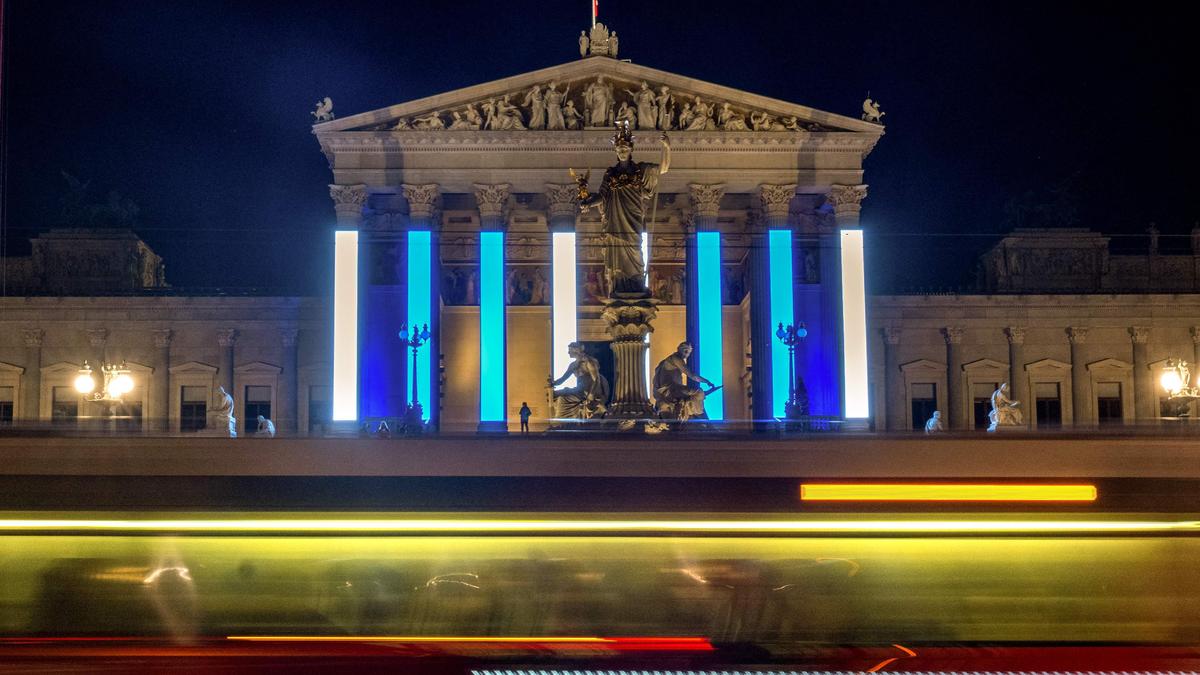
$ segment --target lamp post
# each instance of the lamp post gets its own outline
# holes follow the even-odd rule
[[[790,420],[808,416],[808,401],[806,389],[803,381],[797,382],[794,370],[794,354],[795,348],[807,335],[806,325],[802,322],[797,326],[779,324],[775,335],[789,350],[789,397],[785,407],[785,417]]]
[[[431,337],[427,323],[419,329],[414,325],[410,335],[406,324],[402,324],[398,336],[403,343],[412,349],[412,394],[411,403],[407,406],[402,427],[405,433],[420,433],[424,431],[423,408],[419,401],[418,382],[418,351]]]
[[[91,367],[86,360],[74,382],[75,389],[83,396],[84,400],[95,402],[107,401],[120,402],[123,395],[133,390],[134,384],[127,366],[123,361],[120,365],[112,364],[101,364],[100,370],[102,377],[99,388]]]
[[[1168,359],[1160,377],[1160,384],[1168,396],[1168,400],[1178,408],[1186,410],[1185,406],[1192,401],[1200,398],[1200,388],[1190,385],[1190,372],[1187,362],[1176,359]]]

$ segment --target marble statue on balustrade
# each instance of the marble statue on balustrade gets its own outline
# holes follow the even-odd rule
[[[558,379],[548,379],[548,386],[551,391],[553,413],[555,418],[564,419],[590,419],[603,417],[606,411],[610,392],[608,380],[600,374],[598,361],[586,353],[585,346],[578,342],[573,342],[568,345],[568,353],[572,360],[565,371]],[[576,386],[559,390],[553,388],[565,383],[573,375],[576,379]]]
[[[1009,388],[1007,383],[1003,383],[994,392],[991,398],[992,411],[988,414],[990,423],[987,432],[995,432],[1002,429],[1013,429],[1024,425],[1023,414],[1019,408],[1020,402],[1009,398],[1008,394]]]
[[[686,362],[692,352],[692,347],[687,341],[679,344],[676,351],[661,361],[655,368],[652,385],[655,397],[656,411],[662,417],[683,422],[693,418],[701,418],[705,416],[704,403],[706,395],[717,389],[712,382],[690,370]],[[691,386],[692,382],[706,385],[710,388],[706,390]]]
[[[234,415],[234,402],[232,396],[225,390],[223,386],[218,386],[217,400],[212,413],[214,416],[218,426],[226,428],[229,438],[237,438],[237,421]]]
[[[943,420],[942,420],[940,411],[935,410],[925,424],[924,429],[925,434],[937,434],[945,431]]]
[[[656,193],[659,177],[667,173],[670,166],[670,149],[669,140],[665,132],[661,134],[662,155],[661,164],[632,161],[634,137],[627,125],[621,125],[614,134],[612,142],[619,161],[605,172],[598,193],[592,194],[587,189],[588,173],[575,177],[578,184],[581,210],[599,209],[604,239],[603,252],[608,285],[614,297],[648,297],[645,280],[645,263],[642,257],[641,236],[645,229],[645,205]]]

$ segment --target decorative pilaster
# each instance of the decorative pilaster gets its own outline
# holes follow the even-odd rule
[[[1153,375],[1149,370],[1148,347],[1150,327],[1135,326],[1128,329],[1132,343],[1132,352],[1134,368],[1135,412],[1138,421],[1145,421],[1159,417],[1158,404]]]
[[[89,358],[92,362],[92,367],[98,369],[105,361],[107,338],[108,340],[109,332],[106,328],[93,328],[85,331],[91,349]]]
[[[853,227],[858,227],[862,201],[866,198],[868,185],[863,184],[858,185],[832,185],[828,196],[828,201],[834,208],[835,218],[838,228]]]
[[[1072,374],[1072,397],[1073,425],[1078,426],[1086,426],[1091,424],[1090,383],[1082,347],[1086,342],[1088,331],[1086,327],[1073,326],[1066,329],[1070,345],[1071,368]]]
[[[343,185],[329,184],[330,197],[334,203],[337,224],[338,228],[357,228],[361,225],[363,209],[367,200],[367,194],[366,185],[362,184]]]
[[[38,328],[21,330],[25,348],[25,369],[23,374],[22,393],[22,417],[28,423],[37,423],[40,419],[40,403],[42,350],[44,331]]]
[[[221,383],[225,390],[236,399],[238,398],[234,391],[234,349],[238,334],[238,330],[231,328],[217,330],[217,339],[222,351],[222,356],[220,370]]]
[[[947,346],[947,387],[948,425],[951,430],[962,430],[967,428],[967,421],[965,411],[965,399],[962,389],[962,366],[961,345],[964,329],[960,327],[945,327],[941,330]]]
[[[168,328],[152,330],[156,352],[156,356],[152,378],[153,382],[151,390],[151,406],[154,412],[151,422],[151,428],[160,431],[165,431],[169,428],[170,382],[170,347],[173,336],[173,331]]]
[[[901,341],[902,331],[899,327],[884,327],[881,331],[884,343],[885,367],[884,382],[886,421],[886,430],[892,432],[904,430],[906,413],[904,385],[900,375],[899,360],[899,346]]]
[[[1024,366],[1025,362],[1024,351],[1024,346],[1026,335],[1026,327],[1008,326],[1004,330],[1009,346],[1009,363],[1010,367],[1009,384],[1009,389],[1011,396],[1022,399],[1027,397],[1028,388]],[[1031,415],[1026,411],[1025,416],[1027,423]]]
[[[298,383],[298,338],[299,330],[295,328],[282,328],[279,332],[283,352],[281,380],[281,389],[279,393],[280,409],[276,414],[275,422],[278,432],[293,434],[298,433],[299,388]]]

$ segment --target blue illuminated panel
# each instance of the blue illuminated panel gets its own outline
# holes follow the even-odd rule
[[[431,317],[432,283],[432,237],[430,231],[409,231],[408,236],[408,277],[407,315],[410,331],[419,330],[420,326],[432,323]],[[435,403],[431,398],[432,359],[431,354],[434,348],[434,338],[419,350],[417,362],[419,379],[417,385],[418,397],[423,407],[424,419],[428,420]],[[411,400],[412,380],[415,374],[409,371],[406,396]]]
[[[772,415],[777,418],[785,417],[785,408],[789,394],[789,350],[782,342],[774,337],[774,332],[781,322],[784,326],[794,325],[792,280],[793,276],[792,235],[791,230],[770,230],[768,234],[770,306],[770,332],[772,339],[771,361],[772,365],[771,387],[772,395]]]
[[[504,251],[504,233],[499,231],[480,232],[480,265],[479,288],[480,312],[480,420],[484,422],[501,422],[506,420],[505,380],[506,358]]]
[[[696,268],[698,303],[697,308],[698,342],[696,346],[699,374],[712,382],[715,387],[723,385],[722,360],[723,353],[721,267],[721,238],[719,232],[697,232],[697,264]],[[705,399],[705,411],[709,419],[722,421],[724,408],[723,390],[718,390]]]
[[[359,232],[350,230],[335,232],[334,289],[333,388],[332,421],[356,421],[358,416],[358,276]]]

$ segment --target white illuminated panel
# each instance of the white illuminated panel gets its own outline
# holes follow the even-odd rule
[[[644,285],[649,289],[650,277],[650,236],[648,232],[641,233],[641,250],[644,267]],[[644,351],[644,365],[646,388],[648,395],[652,397],[654,392],[653,389],[650,353],[650,348],[648,346]],[[649,346],[650,338],[649,333],[644,337],[644,341]]]
[[[333,421],[356,421],[358,414],[357,374],[358,368],[358,262],[359,232],[350,230],[335,232],[334,290],[333,390],[332,415]]]
[[[843,323],[843,372],[846,418],[865,418],[869,416],[867,344],[864,254],[863,231],[859,229],[845,229],[840,231],[842,309]]]
[[[558,377],[569,365],[571,360],[568,354],[568,345],[577,339],[577,285],[576,236],[574,232],[553,232],[552,237],[552,358],[553,376]],[[569,386],[575,386],[574,378],[570,378],[565,384]]]

